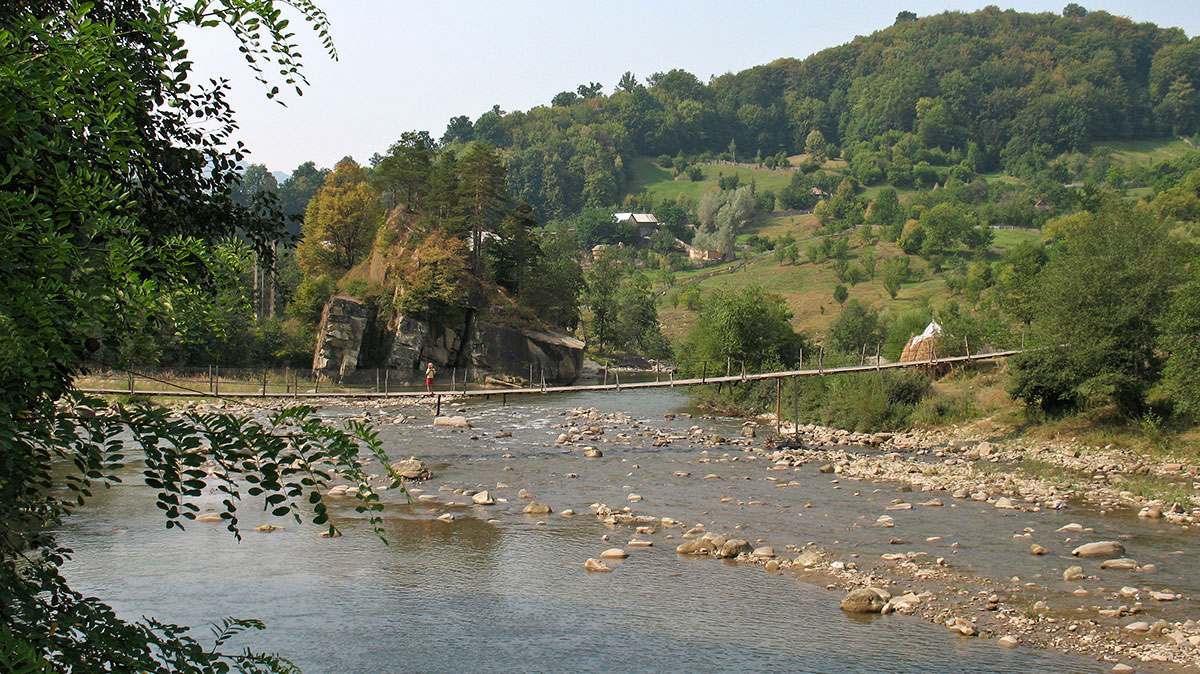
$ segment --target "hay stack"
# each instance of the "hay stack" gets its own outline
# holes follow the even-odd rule
[[[936,321],[932,321],[921,334],[913,336],[905,346],[900,357],[900,362],[926,361],[931,359],[935,354],[936,338],[942,334],[942,328]]]

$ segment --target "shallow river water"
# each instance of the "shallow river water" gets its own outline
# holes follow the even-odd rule
[[[642,428],[686,429],[693,424],[736,438],[740,422],[663,417],[684,409],[687,397],[671,390],[546,396],[510,405],[480,403],[465,412],[475,426],[470,432],[430,427],[425,415],[410,424],[392,425],[395,410],[371,411],[392,458],[422,457],[435,477],[417,486],[440,501],[406,503],[401,494],[385,492],[387,544],[381,543],[347,503],[330,509],[346,536],[320,539],[317,527],[272,520],[249,506],[243,514],[244,540],[239,544],[218,524],[193,523],[183,532],[166,530],[149,488],[136,486],[136,465],[125,485],[102,491],[60,531],[60,541],[77,553],[65,572],[76,589],[106,599],[123,615],[201,625],[228,615],[263,619],[269,629],[240,638],[236,645],[283,653],[308,673],[385,672],[539,672],[682,671],[1061,673],[1106,672],[1109,665],[1050,652],[999,648],[994,641],[953,636],[944,628],[902,615],[857,618],[838,609],[841,593],[757,566],[679,557],[674,551],[680,530],[649,535],[655,547],[635,549],[608,574],[585,573],[581,562],[632,538],[630,530],[600,525],[587,506],[597,501],[621,508],[632,491],[643,496],[636,513],[667,516],[776,547],[815,541],[868,567],[882,553],[913,550],[946,556],[952,564],[995,579],[1019,575],[1054,585],[1063,568],[1075,563],[1056,528],[1073,520],[1097,529],[1077,540],[1098,540],[1118,524],[1136,533],[1125,545],[1143,562],[1154,561],[1175,591],[1193,594],[1197,580],[1173,563],[1173,552],[1195,544],[1187,533],[1077,511],[999,514],[987,504],[960,501],[943,508],[890,512],[897,524],[885,535],[871,525],[892,499],[923,500],[933,495],[896,493],[895,486],[832,479],[812,465],[772,472],[768,461],[746,461],[740,447],[705,450],[683,440],[658,449],[636,434],[625,444],[615,434],[637,428],[606,428],[602,459],[588,459],[553,444],[570,407],[630,413]],[[490,507],[445,505],[469,500],[438,488],[484,488],[510,501]],[[523,487],[556,512],[535,518],[521,514]],[[1028,555],[1029,540],[1011,538],[1028,527],[1056,556],[1038,559]],[[268,535],[250,529],[268,520],[286,527]],[[361,415],[359,410],[326,408],[328,416]],[[433,519],[446,511],[458,515],[453,523]],[[914,543],[889,546],[889,535]],[[568,507],[580,514],[572,518],[558,514]]]

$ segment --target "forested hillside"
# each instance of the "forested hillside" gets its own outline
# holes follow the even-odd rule
[[[1082,149],[1096,141],[1189,134],[1199,131],[1200,43],[1174,28],[1164,28],[1070,5],[1062,14],[1031,14],[989,7],[974,13],[951,12],[920,18],[902,11],[895,25],[801,60],[788,58],[703,82],[683,69],[651,74],[643,81],[628,72],[608,95],[597,82],[555,95],[547,106],[507,114],[496,107],[473,120],[463,115],[451,120],[441,140],[446,145],[479,140],[503,148],[512,195],[531,204],[540,218],[549,219],[618,202],[630,178],[630,159],[638,155],[763,160],[802,153],[813,131],[850,162],[853,174],[862,184],[911,182],[920,149],[943,152],[945,161],[970,174],[1003,167],[1013,174],[1025,173],[1059,152]]]

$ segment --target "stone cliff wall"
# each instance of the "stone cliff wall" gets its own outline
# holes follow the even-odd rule
[[[370,334],[375,317],[374,310],[355,298],[338,296],[331,299],[323,313],[313,365],[314,372],[329,378],[342,379],[353,373],[357,367],[384,367],[411,373],[415,378],[429,361],[439,369],[470,366],[482,373],[501,373],[523,377],[529,377],[531,366],[536,383],[543,377],[548,384],[566,384],[577,380],[582,370],[584,343],[568,335],[495,324],[476,320],[475,311],[467,311],[463,319],[450,324],[442,324],[401,316],[386,330],[391,336],[390,348],[384,349],[377,362],[359,362],[367,357],[363,349],[364,338]]]
[[[317,333],[317,344],[312,365],[314,373],[332,379],[341,379],[357,369],[364,335],[375,317],[375,310],[358,299],[347,296],[335,296],[325,305]]]
[[[535,381],[539,382],[543,376],[548,384],[569,384],[577,379],[582,369],[584,345],[582,341],[563,334],[529,330],[480,322],[474,331],[471,347],[471,361],[478,368],[527,378],[531,364]]]

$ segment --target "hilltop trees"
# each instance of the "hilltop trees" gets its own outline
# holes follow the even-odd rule
[[[312,275],[340,277],[369,253],[383,216],[378,194],[367,182],[365,170],[352,159],[348,157],[340,161],[308,205],[302,232],[303,238],[296,253],[301,266]]]
[[[630,176],[627,168],[634,156],[762,156],[777,164],[779,157],[808,153],[806,168],[814,169],[840,149],[860,183],[931,187],[952,175],[965,180],[972,173],[993,170],[999,161],[1016,171],[1036,171],[1053,155],[1107,139],[1200,132],[1197,102],[1200,98],[1200,48],[1180,32],[1095,11],[1080,16],[1022,13],[989,7],[973,13],[949,12],[917,19],[914,13],[901,11],[894,26],[801,60],[783,59],[704,82],[683,70],[655,73],[641,83],[628,72],[607,97],[593,82],[555,97],[554,104],[519,112],[487,111],[473,124],[464,115],[450,119],[442,144],[487,140],[503,150],[514,196],[529,201],[540,220],[568,216],[585,207],[614,204]]]

